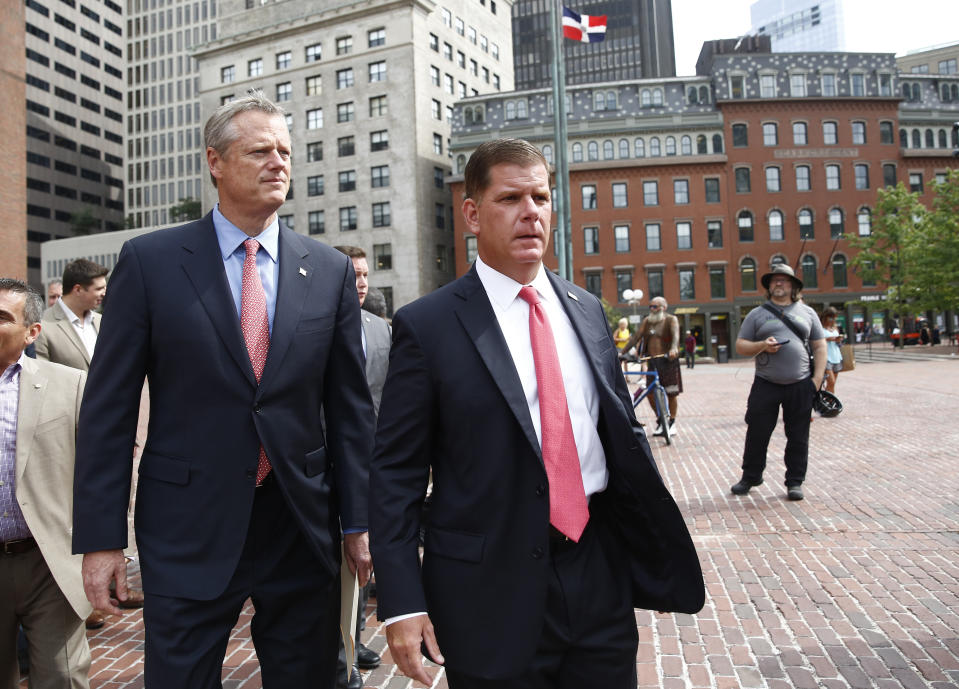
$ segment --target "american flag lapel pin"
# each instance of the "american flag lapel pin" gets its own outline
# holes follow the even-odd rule
[[[299,269],[299,274],[304,277],[307,276],[307,272],[305,268],[301,267]]]
[[[568,297],[578,302],[579,301],[577,296],[576,296],[570,291],[567,292]]]

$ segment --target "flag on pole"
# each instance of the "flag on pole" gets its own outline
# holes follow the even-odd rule
[[[604,41],[607,25],[607,15],[593,15],[579,14],[564,6],[562,23],[564,36],[569,39],[586,43]]]

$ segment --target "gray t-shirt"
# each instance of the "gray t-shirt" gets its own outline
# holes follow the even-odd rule
[[[743,321],[738,337],[750,341],[762,341],[773,335],[779,342],[789,340],[775,355],[764,351],[755,357],[756,375],[768,381],[780,384],[788,384],[797,382],[811,376],[809,357],[803,341],[778,318],[763,307],[757,307],[748,313]],[[819,319],[816,313],[811,307],[799,302],[783,307],[767,302],[790,320],[810,342],[824,338],[824,333]]]

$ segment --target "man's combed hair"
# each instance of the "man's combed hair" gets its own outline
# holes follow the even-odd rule
[[[333,248],[351,258],[366,258],[367,254],[362,248],[349,245],[338,245],[333,247]]]
[[[13,278],[0,278],[0,292],[10,292],[14,294],[21,294],[25,296],[24,309],[24,316],[25,324],[29,326],[40,322],[45,306],[44,298],[34,289],[24,282]]]
[[[62,283],[64,294],[69,294],[73,289],[75,285],[79,285],[85,288],[91,285],[96,278],[106,277],[109,272],[109,269],[85,258],[79,258],[67,264],[64,269]]]
[[[541,151],[526,140],[514,138],[501,138],[482,143],[471,155],[464,172],[465,197],[478,201],[490,184],[489,172],[494,166],[502,164],[512,164],[524,166],[543,165],[549,176],[549,183],[551,187],[553,181],[550,167]]]
[[[220,106],[207,121],[204,130],[204,142],[206,148],[212,148],[223,157],[237,136],[235,129],[232,125],[233,119],[238,115],[246,112],[257,111],[272,115],[286,116],[285,110],[271,100],[259,89],[249,89],[246,96],[231,101]],[[211,173],[211,178],[215,187],[216,180]]]

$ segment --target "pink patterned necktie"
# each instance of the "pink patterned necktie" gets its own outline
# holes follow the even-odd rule
[[[241,327],[256,380],[260,381],[270,346],[269,326],[265,294],[256,264],[256,258],[260,245],[258,241],[252,238],[244,241],[246,253],[243,267],[241,297]],[[256,484],[260,485],[271,469],[271,465],[261,444],[259,451]]]
[[[573,433],[559,360],[550,324],[535,288],[524,285],[518,295],[529,304],[529,328],[537,383],[541,422],[541,447],[549,485],[550,507],[550,523],[570,539],[578,542],[589,519],[589,512],[582,479],[581,467]]]

